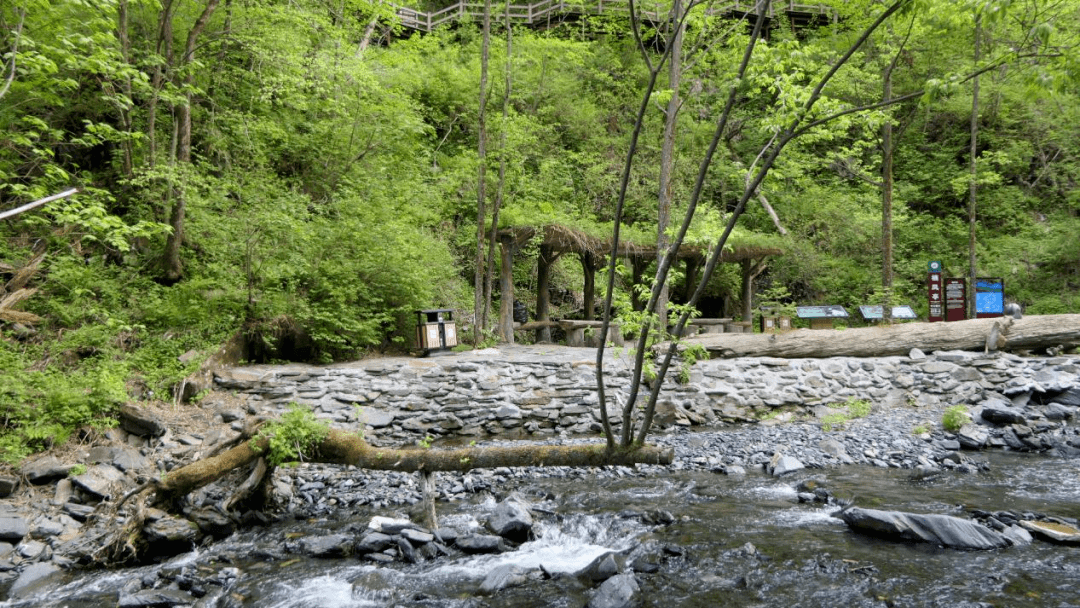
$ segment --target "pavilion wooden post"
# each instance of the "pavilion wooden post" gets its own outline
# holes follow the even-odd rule
[[[584,251],[580,256],[583,270],[584,282],[584,320],[593,320],[595,315],[595,274],[597,267],[597,262],[595,257],[591,251]]]
[[[745,322],[753,322],[752,313],[752,260],[748,258],[741,260],[741,284],[740,295],[742,302],[741,320]]]
[[[514,321],[513,314],[514,296],[513,273],[513,257],[517,248],[513,237],[509,235],[500,235],[499,239],[500,247],[500,275],[499,279],[500,295],[500,307],[498,327],[498,332],[501,340],[506,343],[514,344]]]
[[[536,321],[541,322],[549,321],[550,295],[549,287],[550,269],[554,261],[554,253],[552,247],[546,244],[540,246],[537,264],[537,290]],[[552,339],[550,327],[546,326],[536,330],[536,343],[550,343]]]
[[[698,282],[697,273],[701,261],[695,257],[687,257],[685,260],[685,275],[682,301],[687,302],[691,300],[694,288]]]

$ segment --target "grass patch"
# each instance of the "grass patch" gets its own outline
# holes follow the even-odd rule
[[[833,413],[823,416],[821,420],[822,430],[826,432],[830,432],[844,428],[848,421],[859,418],[864,418],[870,414],[872,410],[872,405],[869,400],[850,398],[847,401],[839,405],[844,411]]]

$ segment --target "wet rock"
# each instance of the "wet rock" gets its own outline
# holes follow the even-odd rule
[[[773,475],[778,477],[798,470],[804,469],[805,465],[796,458],[776,453],[770,462],[768,468],[768,472]]]
[[[530,574],[527,570],[511,564],[503,564],[492,570],[485,578],[480,587],[479,592],[483,594],[492,594],[506,588],[524,585],[530,580]]]
[[[165,608],[175,606],[186,606],[195,603],[195,598],[190,594],[181,590],[159,589],[151,589],[128,594],[121,594],[117,604],[117,608]]]
[[[371,518],[368,525],[368,529],[390,535],[397,534],[407,528],[420,528],[409,519],[399,518],[392,518],[380,516],[376,516]]]
[[[502,537],[493,535],[475,534],[459,537],[454,544],[461,550],[466,553],[478,554],[483,553],[501,553],[509,550]]]
[[[202,536],[197,524],[188,520],[169,515],[165,515],[145,525],[143,529],[148,541],[162,543],[177,543],[190,545],[198,541]]]
[[[236,528],[236,523],[227,515],[214,508],[207,507],[191,509],[185,513],[199,528],[203,533],[218,538],[223,538],[233,533]]]
[[[310,536],[300,539],[299,546],[302,553],[309,556],[319,558],[335,558],[350,555],[355,542],[351,536],[344,534],[329,534],[331,535]]]
[[[29,532],[28,524],[24,518],[16,516],[5,516],[0,518],[0,541],[16,544],[22,540]]]
[[[144,437],[158,437],[165,434],[166,428],[162,421],[153,412],[127,404],[120,407],[119,413],[120,427],[127,432]]]
[[[393,537],[379,532],[368,532],[356,545],[356,550],[360,553],[373,553],[382,551],[394,544]]]
[[[20,599],[30,597],[40,592],[42,588],[49,585],[51,581],[61,570],[56,565],[49,563],[35,563],[25,568],[12,585],[9,591],[9,599]]]
[[[1058,523],[1043,521],[1020,520],[1019,524],[1021,527],[1051,541],[1071,545],[1080,545],[1080,530],[1073,526]]]
[[[424,544],[432,542],[435,538],[433,534],[419,530],[410,528],[406,528],[399,533],[402,537],[415,544]]]
[[[396,541],[399,553],[405,562],[414,564],[422,561],[422,557],[417,551],[415,547],[404,537],[398,537]]]
[[[633,574],[629,573],[611,577],[604,582],[587,604],[587,608],[635,608],[642,605],[643,599],[640,595],[640,589]]]
[[[1025,529],[1018,525],[1012,525],[1004,529],[1002,533],[1014,543],[1014,545],[1021,546],[1027,545],[1033,543],[1033,536]]]
[[[63,463],[53,456],[46,456],[23,465],[21,471],[30,483],[37,485],[48,483],[66,477],[74,465]]]
[[[532,531],[533,519],[527,505],[517,498],[508,498],[497,505],[488,522],[488,526],[494,533],[515,543],[521,543],[527,541]]]
[[[627,564],[625,555],[615,552],[609,552],[595,558],[590,564],[575,574],[575,576],[593,583],[604,581],[614,576],[627,572]]]
[[[906,513],[897,511],[884,511],[854,507],[841,512],[840,518],[852,528],[862,532],[874,535],[935,544],[951,548],[966,550],[982,550],[1000,548],[1008,546],[1012,543],[1003,535],[975,522],[947,515]]]

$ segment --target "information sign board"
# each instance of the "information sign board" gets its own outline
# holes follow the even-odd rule
[[[1004,299],[1003,278],[977,278],[975,286],[975,302],[976,318],[1000,317],[1004,315]]]
[[[928,276],[928,300],[929,304],[928,313],[928,322],[935,322],[944,321],[944,302],[942,276],[941,271],[930,272]],[[940,263],[935,262],[931,262],[930,265],[932,269],[936,266],[940,271]]]
[[[883,305],[859,305],[861,315],[867,320],[883,319]],[[917,316],[911,307],[906,305],[892,307],[892,319],[904,319],[908,320],[917,318]]]
[[[823,306],[804,306],[796,307],[797,316],[802,319],[827,318],[846,318],[849,316],[845,308],[839,305],[827,305]]]
[[[946,278],[944,283],[945,299],[945,321],[955,321],[967,319],[966,278]]]

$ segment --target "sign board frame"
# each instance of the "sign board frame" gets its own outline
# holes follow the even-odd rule
[[[977,277],[974,290],[976,318],[992,318],[1004,316],[1004,282],[1002,278],[983,278]]]
[[[883,305],[859,305],[860,313],[865,320],[879,320],[883,318]],[[913,309],[907,305],[892,306],[892,318],[899,320],[913,320],[918,318]]]
[[[945,317],[946,322],[967,320],[967,279],[962,277],[944,279]]]

